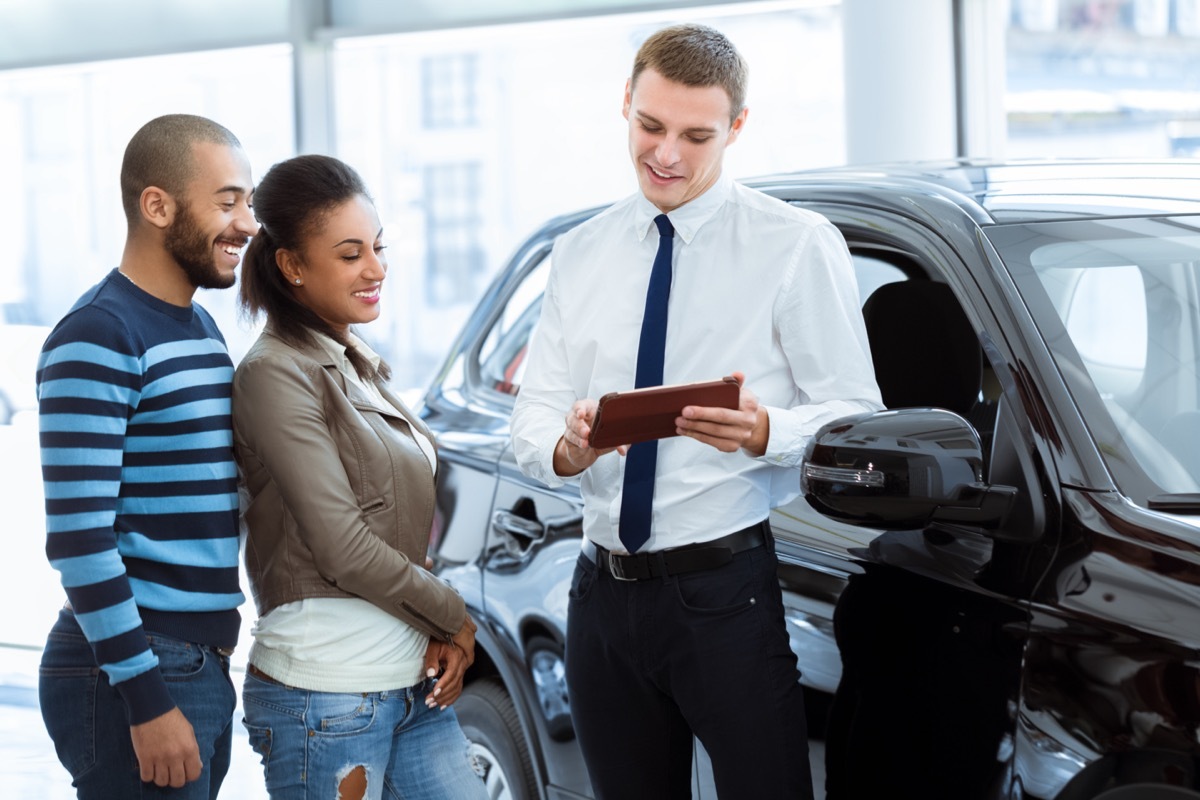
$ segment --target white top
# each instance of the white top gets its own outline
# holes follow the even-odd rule
[[[739,370],[768,413],[771,426],[766,454],[757,459],[741,451],[729,454],[682,436],[659,441],[651,536],[644,552],[710,540],[754,524],[799,493],[799,467],[807,440],[825,423],[842,416],[883,408],[871,361],[852,261],[841,233],[824,217],[789,205],[723,177],[703,195],[668,214],[675,230],[664,371],[664,385],[718,379]],[[513,452],[522,472],[552,487],[565,482],[553,471],[553,451],[565,428],[565,415],[575,401],[634,388],[638,342],[647,286],[659,239],[653,218],[661,212],[639,193],[618,203],[557,239],[539,323],[531,342],[528,363],[512,417]],[[614,451],[600,458],[580,476],[586,536],[603,547],[622,550],[617,536],[624,458]]]
[[[430,637],[362,598],[310,598],[278,606],[256,622],[252,630],[254,641],[248,661],[283,684],[308,690],[327,692],[376,692],[413,686],[423,680],[424,657]],[[316,333],[315,338],[333,357],[345,379],[359,387],[383,410],[391,408],[372,382],[362,382],[345,355],[345,349],[328,337]],[[435,448],[428,438],[414,428],[411,432],[432,466],[436,467]],[[351,343],[376,366],[380,359],[364,342],[350,334]]]

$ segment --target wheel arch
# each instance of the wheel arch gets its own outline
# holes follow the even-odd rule
[[[530,682],[524,662],[523,648],[495,631],[491,622],[478,609],[471,609],[472,616],[477,622],[475,660],[464,677],[464,685],[489,677],[498,678],[512,700],[520,723],[521,731],[527,742],[537,784],[535,788],[540,798],[546,798],[546,786],[550,781],[545,755],[544,731],[539,727],[540,714],[536,707],[536,695]]]
[[[1056,796],[1054,800],[1130,800],[1135,797],[1149,800],[1156,797],[1200,800],[1200,758],[1177,750],[1144,748],[1135,750],[1108,753],[1089,764],[1072,778]],[[1155,787],[1162,790],[1151,793]]]

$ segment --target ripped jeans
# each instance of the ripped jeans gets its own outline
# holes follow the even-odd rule
[[[485,786],[471,766],[467,742],[452,707],[442,711],[425,707],[425,695],[434,687],[430,680],[406,689],[356,694],[320,692],[294,688],[247,673],[243,688],[244,723],[252,746],[261,759],[271,800],[315,798],[434,800],[486,800]],[[366,780],[365,794],[360,794],[363,776]]]

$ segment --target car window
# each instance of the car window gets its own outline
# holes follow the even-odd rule
[[[1146,365],[1147,340],[1146,290],[1141,271],[1134,264],[1098,269],[1063,270],[1059,278],[1069,283],[1070,289],[1058,300],[1062,304],[1058,309],[1083,362],[1102,396],[1129,396],[1140,385]],[[1111,313],[1115,307],[1123,310],[1118,317]]]
[[[1170,217],[1052,221],[996,227],[988,235],[1006,263],[1117,485],[1137,503],[1160,493],[1191,493],[1200,490],[1200,459],[1195,443],[1200,419],[1200,217]]]
[[[881,258],[855,251],[852,256],[859,289],[860,305],[866,302],[873,292],[881,286],[890,283],[906,280],[908,276],[895,263]]]
[[[504,303],[500,314],[485,337],[479,352],[479,377],[484,389],[506,395],[516,396],[524,371],[528,342],[539,317],[542,297],[548,278],[551,260],[548,246],[534,267],[529,270]]]

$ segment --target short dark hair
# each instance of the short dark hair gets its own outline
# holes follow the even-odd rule
[[[208,142],[240,149],[241,143],[228,129],[207,118],[186,114],[172,114],[155,118],[144,125],[133,135],[125,150],[120,176],[122,202],[129,227],[132,229],[140,217],[139,205],[142,193],[148,186],[156,186],[178,198],[194,175],[193,144],[200,142]]]
[[[278,163],[271,167],[256,188],[254,194],[254,210],[261,227],[250,243],[243,257],[239,299],[243,312],[253,319],[264,313],[276,333],[285,340],[295,344],[312,342],[311,331],[326,335],[346,348],[347,358],[360,376],[369,380],[377,374],[386,379],[391,372],[383,361],[377,370],[353,347],[348,338],[335,330],[316,313],[297,300],[276,262],[276,251],[283,249],[300,252],[307,239],[321,232],[328,214],[341,205],[357,197],[370,198],[360,174],[339,159],[322,155],[302,155]]]
[[[744,109],[749,68],[741,55],[725,35],[712,28],[697,24],[679,24],[659,30],[646,39],[636,54],[631,77],[631,87],[635,86],[638,78],[645,69],[652,69],[668,80],[694,87],[719,86],[725,90],[731,102],[731,122]]]

